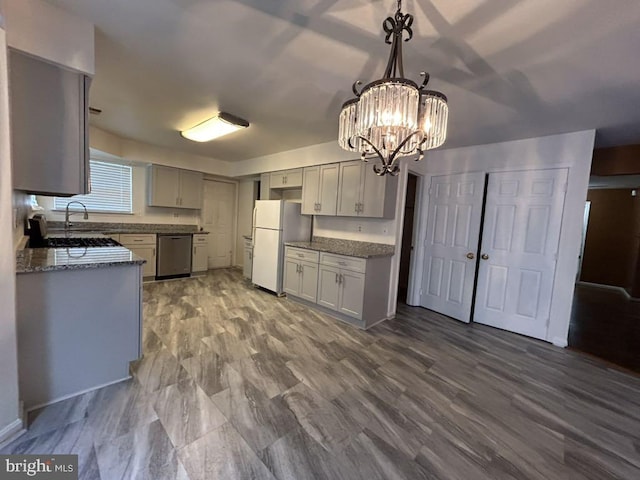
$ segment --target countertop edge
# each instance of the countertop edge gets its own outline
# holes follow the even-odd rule
[[[309,242],[284,242],[284,245],[308,250],[352,257],[364,259],[390,257],[395,255],[395,247],[393,246],[394,251],[390,252],[371,253],[346,252],[336,248],[315,246],[309,245],[303,245]]]

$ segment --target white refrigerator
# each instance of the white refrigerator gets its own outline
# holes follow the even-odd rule
[[[280,200],[258,200],[255,204],[253,216],[253,253],[252,282],[256,285],[272,291],[279,295],[283,293],[282,285],[283,281],[283,270],[284,242],[295,241],[309,241],[311,233],[311,217],[301,215],[301,204]]]

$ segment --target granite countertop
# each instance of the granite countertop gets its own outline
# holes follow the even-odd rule
[[[391,256],[395,254],[395,246],[393,245],[365,242],[346,240],[322,237],[313,237],[311,242],[285,242],[285,245],[300,248],[348,256],[363,258],[367,258]]]
[[[208,234],[208,231],[200,231],[197,225],[156,224],[113,223],[103,222],[84,222],[76,223],[72,222],[73,225],[70,230],[71,233],[94,232],[102,232],[108,234],[177,234],[181,233],[194,234]],[[64,222],[50,221],[48,224],[49,231],[64,232]]]
[[[98,268],[123,265],[141,265],[146,262],[125,247],[83,247],[81,248],[40,248],[34,249],[28,248],[18,251],[16,257],[16,274],[26,273]]]

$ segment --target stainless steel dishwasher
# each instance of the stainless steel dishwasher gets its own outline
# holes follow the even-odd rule
[[[156,278],[158,279],[182,277],[189,276],[191,272],[192,234],[158,234],[158,246],[157,269]]]

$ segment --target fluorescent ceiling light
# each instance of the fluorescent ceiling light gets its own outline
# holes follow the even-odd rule
[[[182,136],[190,140],[198,142],[207,142],[219,137],[229,134],[249,126],[249,122],[240,118],[224,112],[220,112],[217,116],[209,119],[187,130],[181,132]]]

